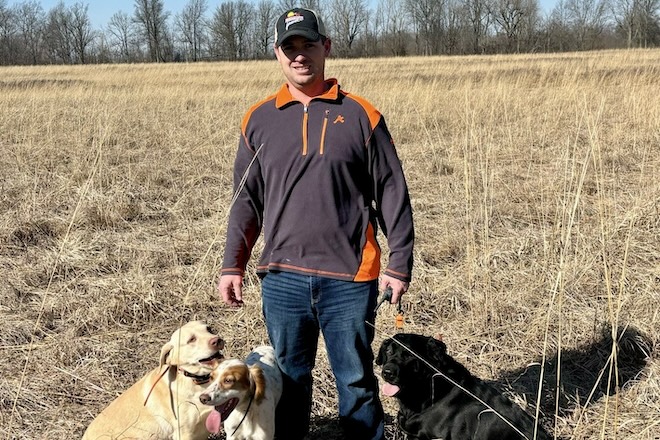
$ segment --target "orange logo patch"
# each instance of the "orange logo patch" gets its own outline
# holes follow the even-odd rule
[[[342,115],[338,115],[334,121],[333,124],[342,123],[346,122],[345,121],[344,117]]]

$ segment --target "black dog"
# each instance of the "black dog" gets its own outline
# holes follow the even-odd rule
[[[445,344],[436,338],[413,334],[398,334],[382,343],[375,363],[382,366],[382,378],[386,382],[382,387],[383,395],[396,397],[399,403],[398,424],[411,440],[516,440],[526,439],[550,440],[550,436],[539,426],[534,438],[536,423],[532,417],[488,384],[472,375],[466,368],[447,354]],[[447,377],[479,399],[473,397],[449,381]],[[481,403],[478,399],[486,403],[488,407]],[[508,423],[501,418],[497,414],[505,418]]]

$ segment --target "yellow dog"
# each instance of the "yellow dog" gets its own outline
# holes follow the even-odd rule
[[[117,398],[94,419],[85,432],[83,440],[111,439],[190,440],[206,440],[209,434],[205,426],[206,419],[213,408],[200,403],[199,396],[211,381],[211,371],[223,357],[221,351],[224,347],[224,341],[203,322],[194,321],[186,324],[172,334],[171,339],[161,348],[160,367],[153,369]]]

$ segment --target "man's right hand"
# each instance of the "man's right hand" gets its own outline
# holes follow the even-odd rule
[[[243,305],[242,294],[242,275],[222,275],[218,283],[218,291],[224,303],[232,307],[239,307]]]

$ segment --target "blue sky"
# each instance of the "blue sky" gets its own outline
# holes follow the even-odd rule
[[[77,2],[89,5],[88,12],[94,28],[98,28],[105,27],[111,16],[120,10],[132,15],[134,10],[134,0],[63,0],[65,5],[69,6]],[[173,15],[181,11],[183,7],[190,0],[164,0],[165,9]],[[60,0],[41,0],[39,2],[46,12],[57,4]],[[557,0],[540,0],[542,8],[546,11],[551,10]],[[221,0],[206,0],[209,7],[209,13],[214,10]],[[10,0],[7,2],[10,6],[19,1],[14,0]],[[375,4],[375,1],[369,2]]]

